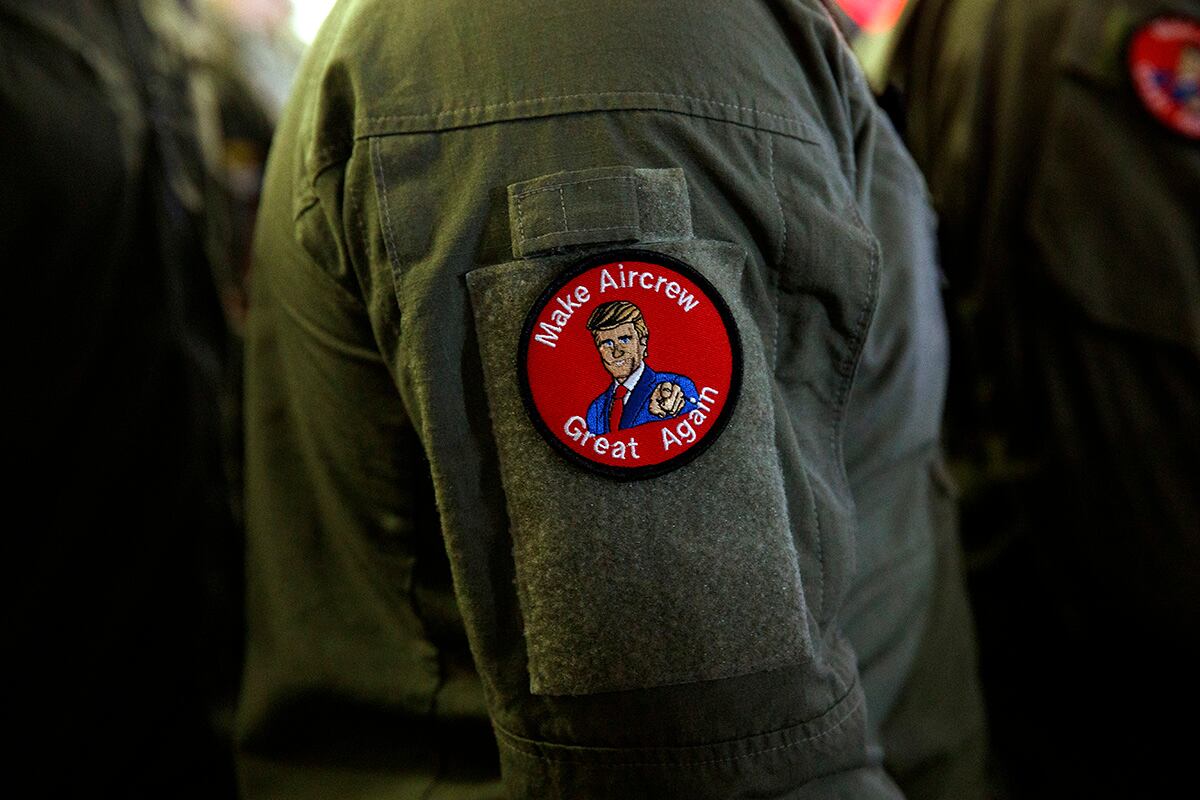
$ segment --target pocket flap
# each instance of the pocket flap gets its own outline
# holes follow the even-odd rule
[[[693,237],[689,197],[683,172],[680,168],[642,169],[625,166],[613,166],[557,173],[509,185],[508,194],[513,256],[520,259],[566,247],[590,244],[635,241],[657,241],[689,239]]]
[[[518,343],[526,314],[549,282],[578,256],[552,256],[478,268],[467,275],[513,542],[516,578],[528,655],[531,693],[547,695],[578,695],[727,678],[804,662],[812,651],[794,536],[816,536],[817,520],[790,518],[776,449],[772,384],[762,345],[756,336],[743,337],[744,376],[739,398],[723,432],[711,431],[711,446],[703,455],[663,476],[621,484],[580,467],[547,444],[527,412],[519,386]],[[698,240],[657,246],[656,251],[692,266],[723,296],[739,329],[750,332],[755,326],[740,296],[746,252],[734,244]],[[674,425],[649,424],[624,432],[640,441],[640,451],[630,444],[633,457],[645,458]],[[666,339],[684,334],[659,327],[649,334],[658,354],[666,353]],[[587,307],[571,320],[572,332],[579,334]],[[708,351],[699,342],[693,351],[695,367]],[[659,366],[686,372],[687,363],[672,361]],[[584,367],[601,371],[595,352]],[[598,390],[610,379],[597,373]]]

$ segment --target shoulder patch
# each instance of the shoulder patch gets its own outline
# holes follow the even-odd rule
[[[590,257],[565,270],[544,292],[526,317],[519,348],[518,369],[523,398],[533,423],[552,446],[577,465],[617,480],[648,478],[670,472],[697,457],[719,437],[737,402],[742,376],[741,342],[730,310],[713,286],[694,268],[678,259],[645,250],[618,250]]]
[[[1200,139],[1200,20],[1174,15],[1154,17],[1137,29],[1130,40],[1127,53],[1128,66],[1134,88],[1142,103],[1152,115],[1171,130],[1193,140]]]

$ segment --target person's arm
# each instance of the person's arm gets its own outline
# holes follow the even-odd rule
[[[269,794],[270,776],[298,775],[302,752],[332,766],[352,740],[373,742],[341,780],[468,784],[473,749],[494,730],[505,789],[518,797],[771,797],[898,796],[865,744],[863,693],[837,618],[853,575],[854,509],[840,448],[854,372],[878,299],[879,245],[854,212],[853,139],[832,25],[824,14],[801,3],[775,18],[760,7],[601,9],[571,2],[550,17],[499,8],[450,18],[394,9],[335,16],[309,65],[308,93],[285,121],[265,193],[250,333],[251,652],[241,721],[248,794]],[[618,481],[550,441],[557,422],[545,411],[540,428],[521,387],[526,320],[548,289],[588,258],[619,260],[633,247],[708,284],[703,297],[728,311],[703,337],[648,317],[656,357],[673,346],[679,355],[660,364],[714,390],[730,410],[724,425],[700,430],[707,450],[652,477]],[[596,369],[594,386],[563,370],[543,389],[580,393],[579,415],[604,384],[590,334],[578,370]],[[737,341],[736,382],[701,381],[724,337]],[[643,458],[671,420],[635,428]],[[423,48],[447,45],[467,29],[472,48],[439,55]],[[564,316],[556,346],[575,331]]]
[[[884,749],[885,767],[909,797],[974,799],[984,795],[984,720],[976,667],[971,614],[965,588],[953,491],[941,452],[941,428],[949,358],[934,218],[922,177],[889,121],[864,89],[854,94],[858,205],[864,221],[881,244],[880,302],[851,395],[846,438],[847,469],[858,512],[857,562],[859,577],[845,604],[844,626],[857,654],[874,728]]]

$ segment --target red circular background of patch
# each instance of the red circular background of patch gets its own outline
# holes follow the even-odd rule
[[[1195,48],[1192,58],[1200,60],[1200,21],[1178,16],[1163,16],[1151,20],[1137,30],[1130,42],[1128,53],[1128,62],[1135,90],[1149,112],[1169,128],[1189,138],[1200,139],[1200,94],[1196,94],[1200,75],[1190,77],[1179,74],[1180,63],[1185,47]],[[1190,93],[1190,100],[1181,99],[1178,95],[1184,92]]]
[[[712,287],[688,265],[649,251],[622,251],[586,260],[559,278],[531,310],[524,331],[522,376],[531,415],[540,418],[544,432],[576,459],[615,477],[651,476],[675,467],[677,459],[715,438],[728,416],[740,385],[740,342],[728,309]],[[586,322],[596,305],[615,300],[632,301],[641,311],[649,333],[645,365],[657,373],[672,373],[692,379],[701,398],[700,417],[690,412],[620,430],[615,434],[585,435],[589,405],[613,384],[613,377],[605,370]],[[617,441],[626,442],[624,458],[613,457]],[[607,452],[595,450],[597,438],[608,440]],[[606,273],[618,286],[602,281]]]

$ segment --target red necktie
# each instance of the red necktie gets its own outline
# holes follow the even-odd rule
[[[610,433],[616,432],[620,427],[620,422],[623,411],[625,398],[628,393],[628,389],[622,384],[618,384],[612,403],[610,412],[609,429]]]

